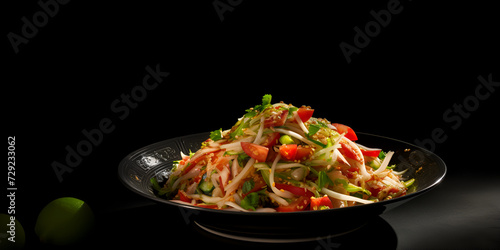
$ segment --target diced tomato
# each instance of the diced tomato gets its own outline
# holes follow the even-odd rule
[[[310,191],[305,188],[293,186],[294,185],[290,185],[279,183],[275,183],[275,186],[276,188],[281,190],[282,189],[290,192],[295,195],[300,196],[311,197],[315,195]]]
[[[329,197],[325,195],[325,196],[318,198],[312,197],[311,200],[310,210],[320,210],[325,206],[331,209],[332,207],[333,209],[333,205]]]
[[[377,197],[379,192],[381,191],[381,188],[379,187],[368,187],[367,190],[370,191],[371,195],[375,197]]]
[[[339,150],[343,155],[347,157],[358,161],[362,161],[362,156],[357,153],[356,152],[354,148],[352,148],[350,144],[345,140],[341,140],[340,143],[342,147],[340,148],[339,149]]]
[[[282,158],[286,160],[291,161],[295,160],[296,155],[297,151],[297,144],[288,144],[284,145],[281,145],[279,151],[280,149],[280,154]]]
[[[374,150],[366,150],[362,148],[360,148],[363,155],[365,156],[374,157],[378,157],[381,151],[380,149]]]
[[[336,127],[338,132],[341,134],[344,133],[346,133],[345,136],[347,138],[351,140],[351,141],[355,141],[358,140],[357,136],[354,131],[353,129],[348,126],[342,124],[336,123],[332,123],[332,125]]]
[[[276,207],[277,212],[293,212],[306,210],[311,200],[309,197],[301,196],[290,202],[288,206],[286,206],[280,205],[277,209]]]
[[[281,126],[286,122],[286,119],[288,115],[288,110],[282,110],[282,111],[276,114],[272,115],[266,119],[264,121],[264,128],[274,127]]]
[[[280,136],[280,134],[279,132],[275,132],[270,134],[269,134],[265,141],[260,145],[270,148],[273,147],[279,140]]]
[[[253,143],[245,142],[241,142],[241,146],[243,150],[247,155],[256,160],[259,162],[265,162],[269,151],[269,148],[259,145]]]
[[[179,190],[178,193],[180,200],[186,202],[191,202],[191,200],[183,190]]]
[[[306,160],[312,155],[313,149],[308,146],[306,147],[304,147],[300,145],[297,147],[297,151],[295,156],[295,160],[302,161]]]
[[[299,108],[297,111],[298,116],[299,116],[303,123],[307,121],[312,117],[314,110],[315,109],[305,108]]]
[[[343,155],[347,157],[352,159],[356,159],[356,155],[354,151],[351,146],[347,143],[342,143],[341,141],[341,146],[343,147],[339,148],[339,150],[342,154]]]
[[[313,151],[313,149],[309,147],[304,147],[300,145],[298,147],[297,144],[287,144],[285,145],[281,145],[280,148],[280,154],[283,159],[290,161],[301,161],[306,160],[310,156]]]

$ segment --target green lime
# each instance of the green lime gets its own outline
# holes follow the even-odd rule
[[[0,249],[8,249],[6,250],[15,249],[20,249],[24,247],[25,243],[25,233],[23,228],[19,221],[14,216],[5,214],[0,214]]]
[[[35,231],[41,242],[56,245],[67,245],[78,242],[86,237],[93,227],[95,222],[94,215],[90,207],[82,200],[70,197],[62,197],[51,202],[43,208],[38,217],[35,227]]]

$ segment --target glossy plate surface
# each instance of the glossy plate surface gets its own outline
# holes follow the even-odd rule
[[[319,237],[327,235],[338,235],[358,229],[371,219],[431,189],[441,182],[446,173],[446,165],[438,156],[427,150],[405,142],[385,137],[363,133],[357,133],[359,139],[357,142],[368,147],[381,148],[385,151],[391,150],[395,152],[389,165],[396,164],[395,172],[409,169],[402,176],[406,179],[416,178],[414,191],[402,197],[370,204],[319,211],[306,211],[287,213],[261,213],[217,210],[191,206],[177,203],[155,196],[150,181],[151,177],[168,178],[168,172],[172,167],[173,161],[180,160],[180,152],[189,153],[190,149],[193,153],[200,148],[202,142],[209,138],[209,133],[201,133],[171,139],[152,144],[132,152],[121,161],[118,170],[119,177],[123,184],[132,191],[151,200],[168,205],[179,206],[181,213],[190,214],[189,218],[205,229],[226,235],[236,235],[243,238],[248,238],[281,240],[314,237]]]

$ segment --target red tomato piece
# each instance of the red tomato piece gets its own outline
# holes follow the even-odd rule
[[[314,112],[314,109],[306,108],[299,108],[297,111],[298,116],[299,116],[303,123],[309,120],[312,116]]]
[[[378,157],[381,151],[382,150],[366,150],[362,148],[360,148],[363,155],[365,156],[374,157]]]
[[[372,196],[377,197],[378,195],[381,190],[381,188],[377,186],[373,187],[369,187],[367,188],[370,192]]]
[[[280,149],[280,154],[282,158],[286,160],[291,161],[295,160],[296,155],[297,151],[297,144],[288,144],[284,145],[281,145],[279,151]]]
[[[264,120],[264,128],[275,127],[282,126],[286,121],[288,114],[288,110],[282,110],[282,111],[276,114],[271,115],[271,116]]]
[[[290,192],[293,194],[298,196],[313,197],[314,195],[313,193],[305,188],[293,186],[294,185],[290,185],[279,183],[275,183],[275,186],[276,188],[281,190],[282,189]]]
[[[280,137],[280,133],[279,132],[275,132],[270,134],[269,135],[266,139],[261,145],[267,147],[271,148],[272,147],[278,142]]]
[[[183,190],[179,190],[178,193],[180,200],[186,202],[191,202],[191,200]]]
[[[362,159],[361,155],[358,154],[354,148],[352,148],[350,144],[345,140],[341,140],[340,143],[342,147],[338,150],[345,156],[351,159],[353,159],[360,162],[362,161]]]
[[[295,160],[302,161],[306,160],[312,155],[313,149],[308,146],[306,147],[304,147],[300,145],[297,147],[297,151],[295,156]]]
[[[253,143],[245,142],[241,142],[241,145],[244,152],[249,156],[259,162],[265,162],[269,151],[269,148],[259,145]]]
[[[311,203],[310,210],[321,210],[321,208],[325,206],[331,209],[332,207],[333,209],[333,205],[331,201],[328,196],[325,195],[325,196],[318,198],[311,197]]]
[[[277,212],[292,212],[301,211],[305,210],[308,206],[311,200],[309,197],[301,196],[299,197],[293,201],[287,206],[280,205],[277,209],[276,207]]]
[[[338,132],[341,134],[344,133],[346,133],[345,136],[347,138],[351,140],[351,141],[355,141],[358,140],[357,136],[354,131],[353,129],[348,126],[342,124],[336,123],[332,123],[332,125],[336,127]]]
[[[266,158],[266,162],[273,162],[278,155],[280,153],[273,151],[275,150],[269,150],[267,160]]]

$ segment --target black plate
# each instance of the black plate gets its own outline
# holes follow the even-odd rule
[[[439,157],[431,152],[417,146],[398,140],[380,136],[363,133],[357,133],[359,139],[358,142],[368,147],[381,148],[385,151],[391,150],[395,152],[390,164],[397,164],[395,171],[409,170],[402,176],[406,179],[415,178],[416,188],[405,196],[386,201],[349,207],[317,211],[305,211],[286,213],[251,213],[232,211],[217,210],[191,206],[177,203],[155,196],[152,190],[150,179],[155,176],[162,178],[171,168],[174,160],[180,160],[180,152],[188,153],[190,149],[193,153],[200,148],[202,142],[209,138],[209,133],[200,133],[166,140],[144,147],[130,154],[121,161],[118,170],[119,177],[125,186],[134,192],[151,200],[180,208],[179,216],[183,216],[186,222],[193,222],[210,232],[216,232],[227,237],[233,236],[240,239],[275,242],[284,241],[288,239],[307,239],[313,237],[320,237],[343,234],[358,229],[371,219],[431,189],[441,182],[446,173],[446,165]]]

